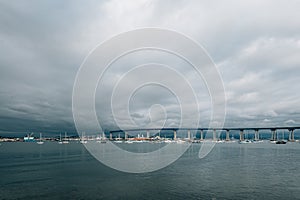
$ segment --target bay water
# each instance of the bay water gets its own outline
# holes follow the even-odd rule
[[[300,199],[300,143],[288,143],[284,145],[277,145],[266,142],[252,144],[226,143],[217,143],[212,151],[203,159],[198,159],[198,154],[201,144],[192,144],[182,157],[170,165],[160,170],[148,173],[136,174],[124,173],[107,167],[90,155],[82,144],[74,142],[67,144],[59,144],[55,142],[46,142],[42,145],[21,142],[5,143],[0,144],[0,199],[134,199],[255,199]],[[148,144],[142,143],[140,144],[129,144],[131,149],[141,149]]]

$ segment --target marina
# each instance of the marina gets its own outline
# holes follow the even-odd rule
[[[124,143],[128,144],[137,143],[155,142],[166,143],[174,143],[172,142],[181,143],[187,142],[194,143],[200,143],[206,141],[210,141],[218,143],[238,142],[241,144],[258,143],[265,140],[275,144],[285,144],[288,142],[299,142],[299,139],[295,138],[295,131],[299,130],[300,127],[275,127],[270,128],[196,128],[164,128],[160,129],[152,128],[139,129],[117,130],[109,131],[109,133],[93,134],[86,135],[83,131],[80,138],[78,135],[67,136],[67,132],[65,132],[63,139],[61,133],[59,137],[52,137],[42,138],[42,133],[39,133],[40,138],[34,137],[34,133],[28,134],[22,138],[14,137],[7,138],[3,137],[0,138],[0,142],[33,142],[38,141],[37,144],[42,144],[46,141],[55,141],[61,144],[67,144],[72,141],[81,142],[79,143],[85,144],[89,141],[96,141],[100,143],[106,143],[106,141],[112,141],[115,143]],[[186,137],[178,137],[176,133],[180,131],[186,133]],[[164,131],[170,133],[174,133],[166,136],[166,132],[162,137]],[[260,137],[260,132],[264,132],[264,138]],[[145,132],[146,137],[141,133]],[[194,137],[190,132],[194,132]],[[235,132],[235,134],[231,134],[230,132]],[[150,132],[154,132],[154,134],[150,134]],[[221,137],[222,133],[225,137]],[[246,137],[245,138],[245,130],[246,131]],[[269,130],[269,133],[265,132]],[[288,134],[285,133],[286,130]]]

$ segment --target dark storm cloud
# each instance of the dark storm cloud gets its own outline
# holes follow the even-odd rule
[[[85,57],[96,45],[115,34],[137,28],[152,26],[176,30],[193,38],[204,46],[218,66],[226,89],[227,107],[227,126],[299,125],[300,124],[299,93],[300,61],[299,2],[295,1],[263,1],[249,1],[245,2],[233,1],[222,2],[218,1],[154,1],[145,0],[134,2],[113,1],[93,1],[85,2],[79,1],[0,1],[0,121],[1,133],[23,133],[31,131],[58,133],[62,131],[75,132],[71,109],[73,85],[78,68]],[[149,120],[149,105],[154,103],[167,104],[169,127],[178,122],[178,105],[171,95],[167,95],[162,91],[157,91],[151,95],[140,95],[138,100],[133,104],[131,116],[140,124],[147,124]],[[176,68],[188,78],[196,89],[203,124],[207,124],[211,111],[210,100],[204,83],[200,83],[192,70],[187,69],[186,65],[169,56],[156,59]],[[104,90],[96,104],[98,117],[107,128],[114,127],[113,118],[110,114],[109,98],[104,96],[110,92]],[[122,75],[121,67],[135,62],[130,58],[111,71],[107,73],[107,87],[109,91],[113,85]],[[162,120],[153,116],[152,120]],[[139,56],[142,61],[146,56]],[[189,105],[192,110],[195,105]],[[157,111],[157,116],[163,114]]]
[[[5,125],[4,131],[31,131],[35,130],[57,132],[63,130],[74,131],[74,126],[72,122],[71,107],[71,97],[73,80],[77,69],[81,61],[77,55],[78,49],[72,47],[77,44],[76,35],[76,31],[80,25],[80,14],[81,7],[75,2],[72,4],[63,4],[59,2],[48,2],[30,1],[28,2],[2,2],[0,7],[1,19],[0,18],[1,30],[0,34],[1,40],[0,56],[1,66],[0,80],[1,86],[0,98],[1,104],[1,124]],[[67,5],[69,9],[65,9]]]

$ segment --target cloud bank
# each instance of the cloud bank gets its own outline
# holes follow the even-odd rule
[[[146,27],[157,27],[175,30],[188,36],[203,45],[216,64],[224,81],[227,103],[227,115],[225,126],[230,127],[271,126],[300,125],[299,89],[300,73],[300,26],[299,1],[242,1],[173,1],[143,0],[135,2],[114,0],[108,1],[32,1],[22,2],[0,1],[0,8],[0,106],[0,134],[21,134],[40,131],[48,133],[75,132],[72,114],[72,91],[76,73],[84,59],[95,46],[114,35],[130,30]],[[106,74],[106,88],[99,88],[96,97],[97,116],[107,129],[117,128],[107,106],[109,99],[105,94],[122,75],[127,67],[142,62],[158,61],[172,66],[188,77],[191,83],[197,90],[198,104],[202,121],[200,125],[205,126],[211,114],[211,108],[209,95],[204,82],[195,82],[199,77],[180,60],[160,52],[141,52],[120,60]],[[130,110],[132,119],[141,126],[156,122],[160,123],[167,113],[167,126],[175,126],[178,122],[178,102],[170,93],[162,88],[151,87],[139,92],[132,98]],[[152,104],[165,105],[166,113],[157,107],[149,113]]]

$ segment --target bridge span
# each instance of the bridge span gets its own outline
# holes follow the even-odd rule
[[[110,131],[110,139],[112,139],[112,134],[115,133],[124,133],[124,139],[127,140],[128,138],[128,133],[131,132],[137,132],[146,131],[147,135],[148,136],[145,137],[150,138],[150,131],[173,131],[173,139],[176,140],[177,138],[177,132],[180,131],[187,131],[188,139],[189,140],[191,140],[191,131],[200,131],[200,140],[204,140],[204,131],[211,131],[213,132],[212,137],[213,140],[218,140],[217,135],[217,131],[226,131],[226,140],[229,141],[230,139],[230,131],[239,131],[240,140],[242,141],[245,140],[244,133],[245,130],[250,130],[254,131],[254,140],[260,140],[259,131],[264,130],[270,130],[271,132],[271,136],[270,140],[277,140],[277,130],[287,130],[289,131],[289,135],[288,140],[292,142],[295,141],[294,132],[295,130],[300,129],[300,127],[290,126],[279,126],[277,127],[249,127],[243,128],[239,127],[229,128],[217,128],[219,127],[211,128],[175,128],[171,127],[165,128],[146,128],[138,129],[114,130]]]

